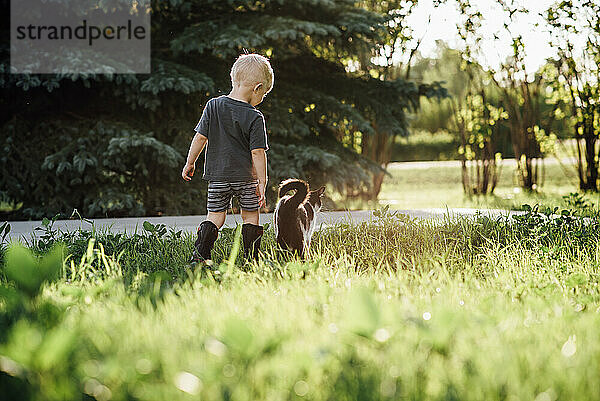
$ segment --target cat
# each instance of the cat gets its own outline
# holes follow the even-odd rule
[[[311,237],[315,229],[316,215],[322,208],[322,199],[326,187],[322,187],[314,191],[309,191],[309,187],[308,183],[302,180],[294,179],[288,179],[280,184],[278,195],[280,199],[277,204],[274,214],[274,222],[276,239],[279,246],[295,251],[303,258],[309,249]],[[286,193],[295,189],[295,194],[290,195]]]

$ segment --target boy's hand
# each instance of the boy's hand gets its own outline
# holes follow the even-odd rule
[[[263,181],[259,180],[256,191],[257,196],[259,196],[259,206],[262,207],[266,207],[266,199],[265,195],[266,181]]]
[[[195,169],[195,165],[193,164],[186,164],[183,169],[182,172],[182,178],[186,181],[191,181],[192,177],[194,174]]]

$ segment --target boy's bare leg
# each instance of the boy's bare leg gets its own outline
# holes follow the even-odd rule
[[[207,220],[212,222],[219,229],[222,227],[225,221],[226,216],[226,212],[212,212],[208,212]]]
[[[241,215],[243,223],[249,223],[255,225],[259,225],[259,210],[254,211],[250,211],[242,210]]]

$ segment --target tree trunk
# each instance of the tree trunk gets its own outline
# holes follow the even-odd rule
[[[585,156],[586,162],[583,181],[580,178],[580,189],[586,191],[591,191],[598,192],[597,180],[598,182],[598,163],[596,159],[596,137],[592,135],[586,135],[584,141]]]
[[[471,197],[472,193],[472,189],[470,185],[470,180],[466,158],[463,156],[461,162],[462,183],[464,192],[467,196]]]
[[[575,125],[575,136],[577,143],[577,168],[580,184],[580,189],[584,191],[591,191],[598,192],[598,186],[599,166],[596,157],[600,155],[596,151],[597,136],[594,131],[593,122],[584,116],[580,122]]]
[[[375,174],[373,178],[373,185],[372,190],[369,195],[370,195],[370,200],[377,200],[377,198],[381,190],[382,184],[385,177],[385,172],[382,171]],[[385,168],[388,166],[386,165],[385,166],[381,166]]]
[[[369,137],[363,137],[363,155],[376,162],[384,169],[386,169],[391,159],[392,144],[394,140],[394,137],[382,132],[375,131],[375,134]],[[377,200],[379,194],[381,190],[382,184],[385,177],[385,171],[381,171],[374,173],[370,190],[362,194],[362,198],[369,200]]]

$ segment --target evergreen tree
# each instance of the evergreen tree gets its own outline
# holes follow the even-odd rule
[[[434,87],[419,87],[404,80],[384,81],[360,74],[347,72],[347,67],[358,54],[363,54],[381,42],[385,34],[385,16],[359,7],[354,0],[226,0],[157,0],[152,2],[152,73],[147,75],[10,75],[8,44],[1,48],[0,88],[2,92],[0,178],[0,190],[3,198],[18,207],[17,216],[39,217],[60,212],[69,213],[74,207],[87,216],[105,216],[204,213],[206,184],[197,179],[186,185],[180,178],[180,172],[196,123],[207,99],[230,91],[229,69],[238,55],[245,51],[260,53],[270,58],[276,74],[274,90],[260,107],[266,117],[270,146],[269,157],[270,199],[274,197],[274,188],[283,178],[296,177],[307,179],[315,186],[325,184],[342,193],[370,185],[372,173],[381,168],[361,155],[356,133],[371,135],[374,126],[391,133],[407,133],[406,110],[418,104],[419,95],[433,93]],[[99,3],[106,7],[130,4],[126,0]],[[8,15],[8,0],[2,0],[3,17]],[[70,6],[69,0],[55,0],[57,6]]]

